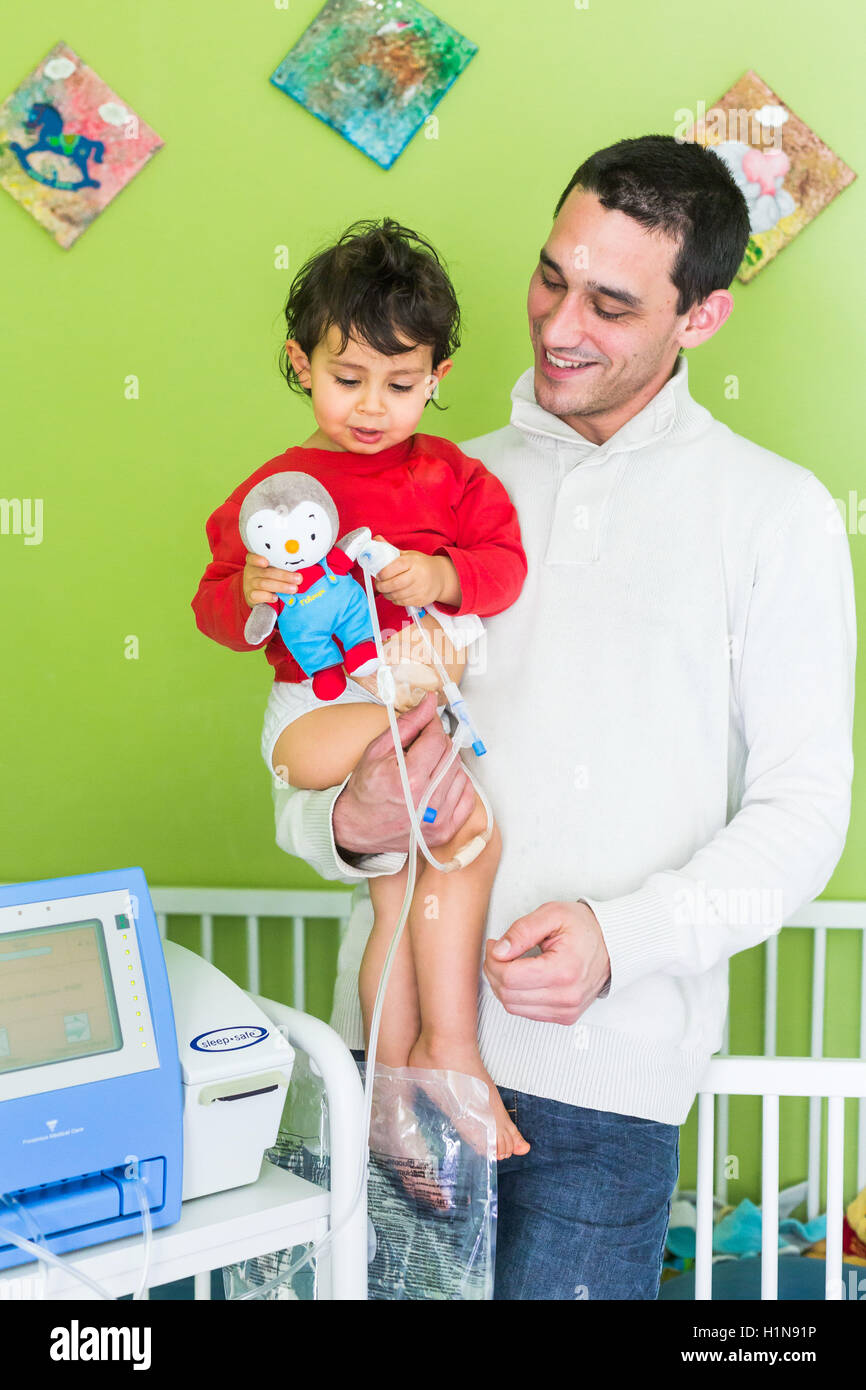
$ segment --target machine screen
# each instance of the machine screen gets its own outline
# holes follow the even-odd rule
[[[13,933],[0,933],[0,1074],[117,1050],[123,1046],[101,921],[95,919]]]

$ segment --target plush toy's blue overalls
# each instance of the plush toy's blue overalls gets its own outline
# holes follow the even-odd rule
[[[285,645],[306,675],[311,677],[318,671],[342,663],[343,656],[332,637],[338,637],[345,651],[374,636],[365,592],[352,576],[333,574],[326,557],[318,562],[325,574],[304,592],[282,596],[283,605],[278,615],[277,626]]]

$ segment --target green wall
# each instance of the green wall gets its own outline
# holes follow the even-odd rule
[[[860,20],[858,0],[835,0],[832,24],[807,1],[695,7],[691,0],[590,0],[585,10],[563,0],[518,5],[496,0],[434,0],[432,8],[478,43],[480,51],[437,109],[438,140],[417,135],[389,172],[383,170],[269,84],[268,76],[320,8],[320,0],[289,0],[286,10],[264,0],[115,3],[6,0],[0,93],[10,92],[59,38],[66,40],[162,137],[167,145],[70,250],[64,251],[5,194],[0,193],[4,282],[2,495],[44,499],[44,541],[37,547],[0,535],[5,734],[0,745],[1,879],[22,880],[140,863],[152,884],[315,886],[315,874],[274,847],[269,783],[257,746],[271,672],[263,658],[224,650],[198,634],[188,605],[208,556],[204,519],[239,481],[313,428],[309,405],[289,393],[275,366],[288,276],[307,255],[358,217],[391,214],[433,240],[451,268],[465,318],[464,344],[439,395],[449,409],[426,426],[460,441],[507,422],[511,385],[529,363],[525,292],[558,195],[585,154],[624,136],[674,131],[676,109],[711,102],[751,66],[855,169],[866,170],[858,42],[835,37]],[[862,177],[749,286],[735,285],[736,312],[716,338],[689,356],[693,394],[734,429],[814,470],[838,498],[866,488],[862,480]],[[856,732],[859,763],[849,844],[826,896],[866,898],[864,723]],[[734,1043],[759,1048],[760,962],[756,954],[734,960]],[[310,1007],[325,1014],[336,940],[324,931],[309,969]],[[831,945],[831,978],[843,989],[858,969],[859,945],[848,939]],[[828,1026],[828,1053],[857,1047],[850,1011],[838,1008]],[[793,958],[782,984],[791,1001],[802,994],[807,963]],[[861,609],[866,582],[866,540],[851,536]],[[124,381],[132,373],[140,380],[140,399],[125,400]],[[275,247],[289,247],[290,272],[275,268]],[[739,376],[740,399],[725,400],[724,380]],[[138,638],[138,660],[124,657],[130,635]],[[279,939],[267,950],[277,970]]]

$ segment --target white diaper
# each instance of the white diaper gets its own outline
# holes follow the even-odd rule
[[[363,702],[382,704],[379,699],[349,677],[344,691],[334,701],[322,701],[313,693],[311,678],[299,683],[273,681],[264,717],[261,740],[261,753],[269,772],[273,773],[272,762],[273,749],[282,730],[294,720],[313,709],[342,703]],[[474,614],[451,615],[430,604],[426,609],[442,627],[456,651],[464,650],[485,633],[485,628],[479,616]],[[446,732],[450,732],[447,715],[443,708],[440,712],[440,719]]]

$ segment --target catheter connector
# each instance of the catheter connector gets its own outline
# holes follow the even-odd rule
[[[396,698],[396,685],[392,669],[384,663],[380,663],[376,673],[377,685],[377,692],[380,698],[386,706],[394,706]]]

